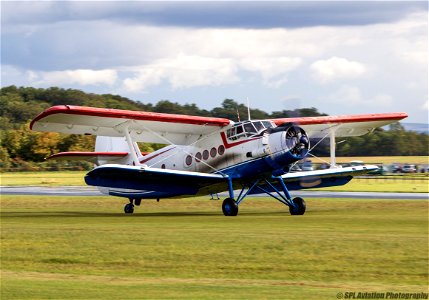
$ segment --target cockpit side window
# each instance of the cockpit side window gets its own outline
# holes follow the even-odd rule
[[[245,123],[244,126],[244,131],[246,132],[246,136],[252,136],[252,135],[257,133],[257,131],[253,125],[253,124],[249,122],[250,123]]]
[[[267,128],[271,128],[275,126],[269,121],[253,121],[247,120],[249,121],[245,121],[235,124],[233,128],[227,130],[227,138],[230,140],[236,140],[242,137],[250,137],[258,134],[265,130]]]
[[[265,128],[270,128],[274,127],[272,123],[269,121],[262,121],[263,124]]]
[[[263,124],[261,123],[263,122],[257,121],[255,122],[253,122],[253,124],[255,127],[257,132],[259,132],[263,130],[264,128]]]

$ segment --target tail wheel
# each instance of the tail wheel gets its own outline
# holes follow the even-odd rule
[[[129,203],[125,205],[124,208],[124,212],[127,214],[132,214],[134,211],[134,205],[131,203]]]
[[[297,197],[292,200],[292,201],[294,204],[294,206],[289,206],[289,210],[291,215],[304,215],[306,209],[306,205],[304,199],[300,198],[301,197]]]
[[[230,198],[226,198],[223,202],[222,207],[223,214],[226,216],[237,216],[238,212],[238,206],[234,199]]]

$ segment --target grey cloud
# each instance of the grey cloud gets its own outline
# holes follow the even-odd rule
[[[415,11],[428,9],[428,3],[424,1],[409,2],[405,1],[293,1],[275,2],[249,1],[227,2],[163,2],[123,1],[119,2],[107,1],[66,1],[46,2],[42,1],[24,2],[2,2],[2,23],[8,24],[35,24],[82,20],[104,20],[145,24],[160,26],[233,28],[292,28],[325,25],[329,26],[362,25],[390,22],[397,20],[409,13]]]

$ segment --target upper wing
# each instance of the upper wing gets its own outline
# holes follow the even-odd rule
[[[202,136],[216,132],[223,128],[230,126],[233,122],[228,119],[182,115],[112,109],[77,106],[62,105],[51,107],[40,114],[30,123],[30,128],[37,131],[50,131],[74,134],[86,134],[106,136],[124,136],[124,132],[127,128],[131,135],[134,141],[158,143],[190,144]]]
[[[376,128],[390,124],[405,118],[409,115],[405,113],[389,113],[385,114],[378,114],[356,115],[332,116],[312,117],[290,118],[284,118],[271,120],[277,125],[290,122],[298,124],[305,130],[310,138],[324,138],[331,130],[335,130],[335,137],[359,136],[370,132]]]

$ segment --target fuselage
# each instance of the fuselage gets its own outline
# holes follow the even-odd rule
[[[309,146],[308,139],[303,130],[293,125],[277,127],[272,123],[267,121],[245,121],[237,123],[230,129],[202,138],[191,145],[184,146],[180,145],[170,145],[141,158],[140,163],[154,168],[179,170],[208,173],[218,173],[227,175],[234,179],[239,178],[249,178],[262,175],[267,173],[276,175],[285,174],[288,170],[288,166],[294,162],[303,158],[306,154]]]

